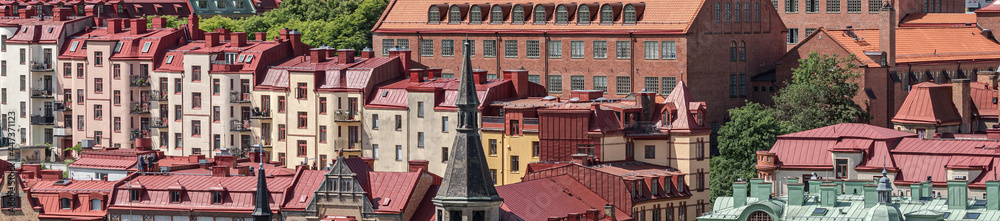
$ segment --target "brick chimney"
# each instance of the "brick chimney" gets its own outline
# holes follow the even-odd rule
[[[213,32],[208,32],[210,33],[205,33],[205,47],[207,48],[216,46],[220,44],[219,33]]]
[[[324,49],[318,48],[314,48],[309,50],[310,63],[315,64],[323,62],[327,61],[326,60],[327,53]]]
[[[267,33],[265,32],[255,32],[254,34],[255,36],[255,40],[262,41],[267,41]]]
[[[152,18],[151,23],[152,28],[163,29],[163,28],[167,28],[167,22],[165,17],[154,17],[156,18]]]
[[[30,4],[28,7],[21,9],[17,10],[19,11],[19,18],[29,18],[33,17],[35,13],[34,6],[30,6]]]
[[[422,170],[427,171],[428,166],[429,162],[425,160],[411,160],[409,161],[408,162],[408,171],[411,172],[417,172],[418,170]]]
[[[235,165],[236,163],[236,157],[231,155],[216,155],[215,158],[215,166],[231,167]]]
[[[961,118],[961,124],[958,133],[971,133],[972,104],[971,99],[971,91],[969,79],[952,79],[952,100]]]
[[[130,34],[134,35],[143,34],[147,32],[146,27],[147,20],[144,18],[139,18],[137,19],[132,19],[131,21],[131,25]]]
[[[408,71],[409,75],[410,82],[414,82],[416,83],[423,82],[423,76],[425,75],[426,71],[423,69],[415,68],[417,69],[411,69]]]
[[[398,55],[400,58],[401,64],[403,69],[406,70],[410,69],[412,66],[412,54],[410,50],[408,49],[398,49]]]
[[[374,57],[374,53],[372,49],[368,47],[365,47],[361,52],[361,58],[368,59],[372,58]]]
[[[991,71],[979,71],[976,75],[976,81],[982,83],[987,84],[988,88],[988,89],[995,90],[997,89],[998,83],[997,72]]]
[[[72,9],[62,7],[58,7],[58,8],[53,9],[53,20],[56,21],[66,21],[68,16],[72,13]]]
[[[204,31],[199,29],[199,17],[195,13],[191,13],[188,17],[188,23],[187,25],[191,35],[193,41],[194,40],[203,40],[205,36],[204,35]]]
[[[363,157],[361,158],[373,171],[374,169],[374,165],[375,159],[370,157]]]
[[[1000,140],[1000,128],[988,128],[987,131],[987,139],[995,139]],[[998,150],[1000,150],[999,148]]]
[[[581,154],[577,153],[579,154],[572,154],[571,157],[571,161],[574,163],[579,164],[585,166],[589,166],[589,155],[585,154]]]
[[[355,62],[355,50],[353,49],[339,49],[338,51],[337,49],[338,63],[341,64],[350,64]]]
[[[225,166],[213,166],[212,169],[212,176],[215,177],[229,177],[230,175],[230,168]]]
[[[881,51],[886,53],[885,62],[888,66],[895,66],[896,36],[896,29],[898,21],[897,12],[893,7],[890,0],[885,2],[879,12],[879,16],[880,20],[879,25],[879,48]]]
[[[122,30],[122,20],[120,19],[107,19],[107,30],[108,34],[112,34],[121,32]]]
[[[428,70],[427,68],[428,74],[429,75],[427,75],[429,79],[434,79],[441,78],[442,69],[440,68],[429,68]]]
[[[643,90],[643,91],[635,93],[636,101],[640,106],[641,108],[640,121],[651,121],[653,116],[656,111],[656,103],[655,99],[656,93],[647,91]]]
[[[471,72],[473,72],[474,80],[476,84],[485,84],[487,81],[487,71],[480,69],[475,69]]]
[[[307,46],[301,42],[301,32],[300,32],[296,30],[291,30],[287,35],[292,47],[295,54],[296,55],[300,55],[304,53],[305,53]]]
[[[231,46],[236,47],[243,47],[248,45],[247,42],[247,33],[245,32],[234,32],[230,33],[231,37],[230,38],[230,42]]]
[[[597,209],[590,209],[586,210],[586,220],[589,221],[598,221],[599,219],[599,210]]]

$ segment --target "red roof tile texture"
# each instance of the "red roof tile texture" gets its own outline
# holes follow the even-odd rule
[[[906,15],[900,23],[900,26],[964,26],[967,24],[975,25],[977,22],[976,15],[969,13],[916,13]]]
[[[960,27],[902,27],[897,29],[896,38],[896,63],[909,63],[942,61],[1000,59],[1000,44],[982,35],[982,31],[975,26],[965,26]],[[851,31],[859,38],[853,38],[842,29],[822,29],[820,31],[825,32],[847,51],[857,56],[860,62],[871,67],[880,67],[880,63],[868,58],[864,52],[869,51],[879,51],[879,29],[855,29]]]

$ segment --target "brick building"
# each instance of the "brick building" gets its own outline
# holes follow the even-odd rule
[[[105,0],[87,1],[53,0],[45,1],[8,1],[0,4],[0,16],[23,16],[32,17],[38,15],[50,16],[55,15],[59,8],[67,8],[66,15],[77,16],[90,16],[108,18],[137,18],[149,15],[155,15],[159,16],[168,15],[183,17],[195,14],[209,17],[214,16],[241,17],[250,16],[265,12],[275,8],[280,4],[280,0],[246,0],[224,1],[187,0],[157,0],[137,1]]]
[[[649,2],[634,1],[589,3],[585,4],[550,2],[504,2],[390,1],[388,8],[373,29],[373,44],[385,56],[392,47],[413,49],[416,67],[438,67],[442,69],[442,77],[450,77],[457,73],[462,51],[457,50],[467,38],[472,46],[473,68],[485,70],[491,78],[500,78],[502,70],[525,68],[530,72],[529,79],[546,87],[551,95],[567,98],[572,90],[603,90],[607,98],[628,97],[634,92],[645,90],[666,95],[678,81],[687,82],[695,99],[709,102],[709,109],[724,110],[741,105],[749,92],[747,85],[749,77],[775,69],[773,64],[784,52],[784,26],[769,1],[749,1],[753,8],[731,13],[717,10],[716,2],[698,2],[665,0]],[[706,121],[715,128],[727,118],[720,110],[719,114],[708,116]]]

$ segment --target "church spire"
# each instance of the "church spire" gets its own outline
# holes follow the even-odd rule
[[[263,161],[260,161],[259,168],[257,174],[256,174],[258,178],[256,194],[255,195],[255,206],[254,210],[251,215],[252,215],[254,221],[271,221],[273,214],[269,206],[269,196],[270,194],[266,184],[265,176],[265,172],[263,166]]]
[[[494,186],[483,148],[478,126],[478,110],[479,102],[474,80],[470,56],[471,52],[470,45],[466,41],[463,45],[464,57],[456,106],[458,107],[459,124],[453,145],[450,151],[448,161],[443,180],[436,195],[433,199],[440,220],[451,220],[455,219],[472,221],[499,220],[499,207],[502,202]]]

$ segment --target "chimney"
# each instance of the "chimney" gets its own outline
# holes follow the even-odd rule
[[[910,199],[913,201],[918,201],[922,199],[922,187],[920,183],[914,182],[916,183],[911,183],[910,186],[911,191],[910,194]]]
[[[295,55],[300,55],[306,52],[306,50],[307,46],[301,42],[301,32],[300,32],[296,30],[291,30],[287,35],[290,42]]]
[[[152,18],[151,24],[152,28],[163,29],[163,28],[167,28],[167,21],[165,17],[154,17],[156,18]]]
[[[287,40],[289,39],[288,34],[290,30],[286,28],[282,28],[284,29],[279,30],[279,33],[278,38],[282,40]]]
[[[213,31],[219,33],[220,37],[220,41],[222,40],[229,41],[231,40],[230,35],[230,29],[222,27],[216,29]]]
[[[585,154],[578,153],[576,154],[572,154],[571,157],[571,161],[574,163],[579,164],[585,166],[589,166],[589,155]]]
[[[327,54],[325,50],[318,48],[317,48],[310,49],[309,53],[310,63],[315,64],[319,63],[327,61],[326,60],[326,56]]]
[[[215,165],[218,166],[231,167],[235,165],[236,163],[236,157],[231,155],[216,155],[215,158]]]
[[[475,84],[486,84],[487,80],[487,71],[485,70],[479,69],[475,69],[472,71],[473,73]]]
[[[794,184],[790,178],[787,185],[788,191],[788,204],[793,205],[799,206],[804,205],[804,184],[797,182],[796,178]]]
[[[204,38],[204,31],[199,29],[199,16],[194,13],[191,13],[188,17],[188,23],[187,25],[189,29],[192,39],[193,40],[203,40]]]
[[[979,71],[976,75],[977,78],[976,81],[982,83],[987,84],[988,88],[992,90],[996,90],[998,85],[997,72],[989,71]]]
[[[375,159],[370,157],[363,157],[361,158],[373,171],[374,169],[374,165]]]
[[[643,91],[635,93],[637,104],[638,102],[641,108],[640,121],[644,121],[646,122],[651,121],[654,114],[656,103],[655,99],[656,93],[647,91],[644,88]]]
[[[827,182],[820,185],[820,204],[825,207],[835,207],[838,193],[837,189],[837,185],[831,182]]]
[[[188,156],[188,162],[191,163],[200,163],[200,160],[205,159],[205,156],[200,154],[193,154]]]
[[[986,195],[985,197],[987,210],[1000,210],[1000,181],[995,180],[985,181],[986,187]]]
[[[212,32],[208,32],[210,33],[205,33],[205,47],[208,48],[216,46],[220,44],[219,34],[220,33]]]
[[[880,21],[879,26],[879,48],[881,51],[886,53],[886,64],[889,66],[895,66],[895,55],[896,48],[895,43],[897,22],[898,24],[897,11],[892,7],[891,1],[887,1],[882,7],[879,12]]]
[[[418,69],[411,69],[408,71],[409,75],[410,82],[413,82],[418,83],[423,82],[423,78],[425,71],[424,69]]]
[[[1000,140],[1000,128],[989,128],[985,130],[987,131],[987,139],[993,139]]]
[[[952,79],[952,100],[961,118],[961,124],[958,133],[971,133],[972,102],[971,101],[971,91],[969,79]]]
[[[772,188],[772,183],[763,181],[763,179],[756,178],[751,180],[751,193],[750,191],[751,196],[756,198],[759,200],[765,200],[770,199],[771,195]]]
[[[567,221],[580,221],[579,216],[580,218],[580,214],[578,213],[571,213],[567,215]]]
[[[248,45],[247,42],[247,33],[245,32],[233,32],[231,33],[230,34],[230,45],[233,47],[243,47]]]
[[[864,198],[864,206],[865,208],[869,208],[873,207],[878,204],[878,198],[877,185],[871,184],[867,185],[863,185]]]
[[[398,49],[397,51],[400,58],[401,64],[404,70],[409,70],[412,66],[412,62],[411,51],[408,49]]]
[[[924,190],[922,192],[921,190],[922,198],[926,198],[929,199],[933,197],[931,194],[932,194],[933,183],[932,178],[931,176],[927,176],[926,180],[921,182],[921,184]]]
[[[254,35],[255,36],[254,39],[258,41],[266,41],[267,39],[266,40],[267,33],[265,32],[255,32]]]
[[[366,47],[362,50],[361,55],[361,57],[365,59],[369,59],[374,57],[374,53],[372,49],[368,47]]]
[[[212,169],[212,176],[215,177],[229,177],[230,175],[230,168],[225,166],[213,166]]]
[[[53,20],[56,21],[65,21],[67,20],[67,16],[72,12],[69,8],[59,7],[54,9],[53,10]]]
[[[41,170],[41,179],[44,181],[52,181],[59,180],[63,178],[63,171],[59,170]]]
[[[427,75],[429,79],[436,79],[441,78],[442,69],[440,68],[429,68],[428,70],[427,68],[428,74],[429,75]]]
[[[529,96],[528,93],[529,84],[528,77],[528,70],[507,70],[503,71],[505,80],[511,80],[518,98],[525,98]]]
[[[611,203],[607,204],[606,204],[604,208],[606,217],[611,221],[617,221],[616,216],[615,212],[616,212],[614,204],[609,204]]]
[[[968,181],[964,180],[951,180],[947,182],[948,194],[947,200],[948,210],[963,210],[967,209],[968,203],[968,188]]]
[[[742,181],[742,179],[737,180],[739,181],[733,183],[733,205],[734,207],[738,207],[745,206],[747,203],[747,189],[748,185],[747,183]]]
[[[122,30],[122,19],[107,19],[107,30],[108,34],[112,34],[121,32]]]
[[[25,19],[26,18],[30,18],[34,16],[34,7],[30,6],[26,7],[28,8],[18,9],[19,13],[19,18]]]
[[[132,26],[131,24],[130,34],[135,35],[142,34],[146,33],[146,27],[147,20],[144,18],[139,18],[137,19],[132,19],[131,22]]]
[[[412,160],[408,161],[408,166],[409,172],[416,172],[419,170],[427,171],[428,166],[429,162],[425,160]]]
[[[338,64],[351,64],[355,62],[355,50],[353,49],[339,49],[338,51],[337,49]]]

